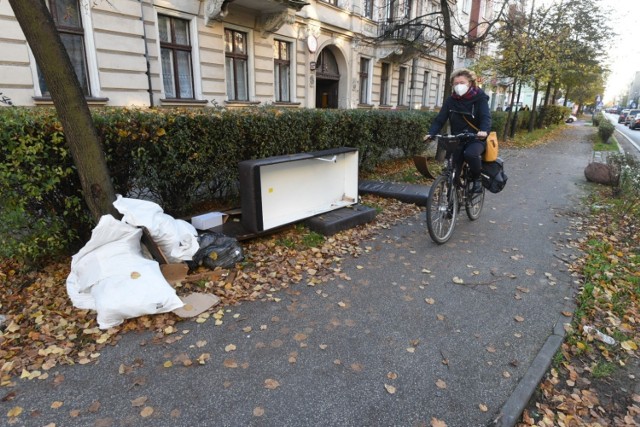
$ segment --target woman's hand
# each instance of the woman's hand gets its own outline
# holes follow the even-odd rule
[[[477,131],[477,137],[480,139],[484,139],[488,136],[487,132],[483,131],[479,131],[478,133]]]

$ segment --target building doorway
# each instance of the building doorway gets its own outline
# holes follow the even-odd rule
[[[337,62],[333,53],[327,47],[319,53],[316,66],[316,108],[338,108],[339,86],[340,75]]]

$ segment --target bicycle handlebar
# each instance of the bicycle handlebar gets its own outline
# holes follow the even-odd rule
[[[444,139],[448,139],[452,140],[456,139],[460,139],[476,137],[477,134],[472,132],[464,132],[456,135],[448,134],[446,134],[428,135],[427,138],[432,137],[430,138]]]

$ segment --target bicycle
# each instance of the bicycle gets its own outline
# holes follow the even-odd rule
[[[483,207],[485,191],[484,186],[479,193],[472,193],[473,182],[470,178],[470,166],[464,161],[460,171],[453,163],[453,153],[457,150],[461,150],[465,142],[475,137],[475,133],[462,133],[457,135],[435,135],[438,145],[445,150],[445,163],[443,171],[436,178],[431,186],[426,205],[426,216],[428,231],[433,241],[438,244],[446,243],[452,235],[454,230],[461,203],[463,203],[468,217],[471,221],[478,219]]]

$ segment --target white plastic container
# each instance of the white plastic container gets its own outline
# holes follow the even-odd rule
[[[225,215],[221,212],[212,212],[192,217],[191,222],[193,226],[197,229],[202,230],[206,230],[223,224]]]

